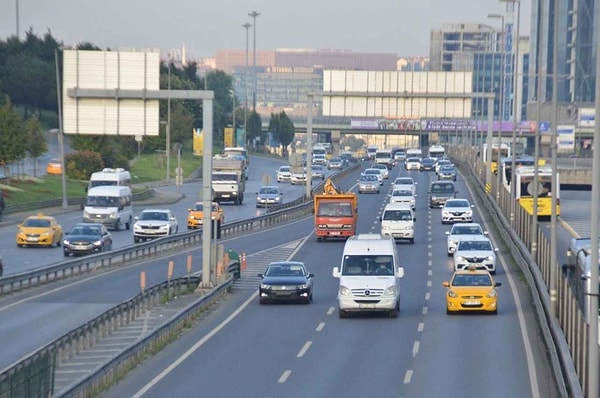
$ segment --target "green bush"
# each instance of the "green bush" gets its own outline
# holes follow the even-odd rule
[[[92,173],[104,169],[104,164],[101,156],[99,153],[91,151],[79,151],[81,152],[76,152],[65,155],[65,162],[66,174],[70,179],[85,180],[89,180]]]

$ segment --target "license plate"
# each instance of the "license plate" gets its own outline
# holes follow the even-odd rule
[[[481,301],[473,300],[469,300],[471,301],[466,301],[464,305],[470,306],[474,306],[482,304],[479,302]]]
[[[225,194],[221,196],[225,198],[227,198],[231,196],[229,194]]]
[[[376,308],[376,304],[372,303],[360,303],[359,306],[359,308],[364,309],[374,309]]]
[[[26,239],[29,241],[35,242],[39,241],[39,238],[35,237],[30,237]]]
[[[330,232],[330,235],[340,235],[340,232],[338,231],[334,231]]]

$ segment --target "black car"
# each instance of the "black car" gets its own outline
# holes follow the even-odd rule
[[[62,243],[65,258],[71,254],[78,255],[97,253],[107,251],[112,249],[112,236],[103,224],[90,223],[76,223],[65,236]]]
[[[435,165],[436,161],[434,159],[430,158],[422,158],[420,162],[420,171],[434,171],[435,169]]]
[[[293,261],[271,262],[264,274],[257,274],[261,279],[259,289],[259,303],[264,304],[268,302],[279,301],[299,301],[307,304],[312,301],[312,296],[313,280],[314,274],[307,272],[304,263]]]

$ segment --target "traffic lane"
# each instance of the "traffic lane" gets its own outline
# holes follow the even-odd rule
[[[405,322],[375,313],[343,320],[337,317],[337,293],[340,282],[331,275],[332,268],[340,263],[344,241],[317,242],[312,235],[293,259],[304,262],[315,275],[315,286],[312,305],[275,304],[259,306],[257,297],[253,297],[249,305],[235,318],[148,392],[148,396],[186,396],[200,388],[211,396],[279,396],[283,390],[290,396],[331,396],[342,379],[346,383],[356,383],[348,390],[367,389],[364,385],[372,385],[383,377],[390,383],[397,382],[397,366],[383,366],[394,360],[411,357],[410,346],[403,346],[397,342],[397,336],[416,333],[416,326],[409,315]],[[364,362],[364,350],[370,350],[369,355],[377,363],[384,362],[367,376],[353,364]],[[366,206],[362,213],[372,220],[375,216],[376,206]],[[192,369],[197,369],[202,362],[202,371],[192,380],[183,381]],[[401,314],[418,311],[418,306],[401,307]],[[303,367],[299,370],[297,363],[305,361],[311,375],[303,375],[307,370]],[[162,366],[150,365],[156,375],[169,362],[164,362]],[[224,373],[236,383],[218,382]],[[124,383],[142,385],[128,377]],[[299,383],[305,387],[301,389],[289,388]],[[175,343],[183,353],[185,344]],[[200,340],[202,336],[198,335],[187,342]],[[322,358],[336,358],[334,364]],[[132,395],[131,388],[122,391]],[[368,377],[373,377],[373,383],[368,383]],[[148,374],[146,370],[136,375]],[[390,346],[398,347],[390,352]],[[406,285],[414,284],[409,280]],[[354,368],[354,373],[347,371]],[[422,294],[416,296],[421,300]]]
[[[55,247],[27,247],[17,248],[15,241],[17,227],[13,225],[0,228],[0,248],[4,261],[4,276],[27,271],[36,268],[65,261],[62,248]],[[286,162],[282,160],[257,157],[252,160],[251,178],[247,181],[246,191],[253,194],[246,198],[242,206],[223,204],[225,215],[225,223],[257,216],[254,193],[262,183],[254,174],[271,173],[277,169],[278,165]],[[175,204],[139,205],[133,205],[133,216],[138,215],[144,208],[170,208],[177,219],[179,233],[185,232],[187,228],[186,224],[188,211],[199,198],[202,188],[202,182],[192,182],[179,187],[173,186],[167,186],[154,188],[160,191],[178,191],[184,194],[183,198]],[[66,234],[74,224],[82,221],[82,210],[54,215]],[[133,245],[133,232],[129,229],[119,231],[110,231],[112,236],[114,249]],[[304,194],[303,187],[299,186],[291,186],[284,189],[286,199],[291,200]]]
[[[193,248],[177,254],[144,261],[134,265],[114,269],[104,273],[83,278],[79,281],[72,279],[67,285],[49,286],[43,288],[44,295],[37,291],[15,299],[9,296],[1,299],[0,316],[0,340],[15,342],[0,358],[0,368],[10,365],[22,357],[75,328],[96,317],[106,310],[138,294],[140,290],[140,273],[145,271],[147,288],[167,279],[168,266],[169,260],[174,262],[174,278],[187,275],[186,267],[188,254],[192,255],[192,273],[202,272],[202,248]],[[300,239],[313,231],[313,220],[307,218],[287,225],[220,241],[226,249],[233,248],[248,255],[268,249],[291,240]]]

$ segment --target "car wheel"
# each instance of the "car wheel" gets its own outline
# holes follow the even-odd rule
[[[409,241],[411,244],[414,244],[414,238],[410,238]]]
[[[69,256],[69,252],[65,251],[63,251],[63,253],[64,257],[68,257]]]
[[[338,314],[339,318],[344,318],[348,317],[348,312],[344,310],[340,309],[338,309]]]
[[[130,230],[131,226],[131,222],[132,220],[130,216],[129,218],[125,225],[126,229],[126,230]]]
[[[259,298],[259,304],[262,305],[266,304],[267,302],[265,299],[261,298]]]
[[[452,257],[453,255],[453,253],[448,251],[447,254],[448,257]]]
[[[495,275],[496,273],[496,271],[494,270],[489,272],[491,273],[489,274]]]
[[[61,246],[61,240],[60,239],[56,242],[56,246],[59,247]]]
[[[120,218],[119,221],[118,219],[114,225],[114,227],[115,231],[119,231],[120,229]]]
[[[454,313],[447,308],[446,309],[446,313],[447,315],[451,315]]]
[[[394,309],[389,312],[390,319],[391,318],[397,318],[399,313],[399,302],[396,302],[396,305]]]
[[[134,243],[136,243],[140,242],[140,238],[136,237],[134,237]]]

